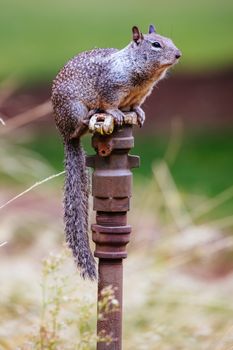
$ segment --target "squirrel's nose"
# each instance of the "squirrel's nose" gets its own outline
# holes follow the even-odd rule
[[[182,55],[181,51],[178,50],[175,55],[175,58],[178,59],[182,56]]]

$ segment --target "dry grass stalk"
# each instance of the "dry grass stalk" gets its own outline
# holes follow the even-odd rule
[[[22,126],[38,119],[52,112],[52,109],[50,100],[47,100],[47,101],[41,104],[15,116],[9,119],[6,124],[5,128],[0,130],[0,133],[3,134],[9,133],[11,131]]]

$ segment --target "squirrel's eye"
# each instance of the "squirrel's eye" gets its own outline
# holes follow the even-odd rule
[[[157,42],[153,42],[152,45],[153,47],[157,48],[161,48],[161,44],[160,43],[156,41]]]

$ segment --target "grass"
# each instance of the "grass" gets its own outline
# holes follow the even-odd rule
[[[192,133],[190,131],[184,136],[179,150],[175,160],[171,165],[171,171],[177,184],[185,190],[191,190],[197,193],[205,193],[209,195],[213,195],[233,184],[232,183],[233,169],[233,165],[231,158],[233,147],[233,142],[232,138],[233,130],[226,130],[224,131],[203,131]],[[136,139],[136,145],[134,152],[141,155],[142,161],[142,167],[141,171],[144,175],[148,175],[151,171],[151,165],[156,158],[161,158],[165,152],[168,144],[169,137],[165,135],[162,137],[155,136],[150,138],[146,137]]]
[[[151,350],[229,350],[233,347],[232,330],[232,296],[233,240],[232,236],[233,220],[232,212],[233,198],[232,177],[233,173],[232,156],[233,143],[232,130],[190,133],[178,132],[174,129],[170,135],[137,135],[132,153],[141,155],[142,166],[134,171],[135,182],[131,208],[127,219],[134,229],[128,249],[130,255],[125,263],[124,302],[124,349]],[[61,141],[57,133],[42,129],[36,132],[26,128],[4,134],[0,141],[0,160],[1,168],[0,179],[4,186],[1,191],[0,262],[1,297],[0,302],[0,350],[94,350],[96,341],[95,325],[96,321],[96,284],[81,281],[68,254],[63,251],[62,196],[63,176],[40,186],[3,208],[1,204],[38,181],[63,169],[63,151]],[[108,290],[102,305],[107,311],[118,305],[112,292]],[[87,137],[84,142],[88,153],[93,153],[90,147],[90,141]],[[101,334],[102,339],[111,344],[109,335]],[[41,280],[40,260],[44,261]],[[54,251],[56,255],[50,255],[49,251]]]
[[[135,188],[133,209],[128,222],[133,223],[134,231],[129,249],[129,256],[125,264],[124,323],[124,349],[129,350],[133,348],[140,350],[187,350],[230,350],[233,344],[232,333],[232,280],[227,278],[218,279],[218,266],[225,267],[232,263],[233,240],[227,245],[225,237],[221,231],[212,230],[206,226],[189,226],[182,230],[177,230],[173,221],[167,222],[165,233],[161,234],[158,223],[153,222],[157,211],[160,192],[152,191],[153,181],[145,182],[142,195],[139,188]],[[56,215],[42,227],[41,222],[45,223],[42,213],[34,213],[34,224],[30,226],[29,214],[22,220],[22,216],[17,216],[14,220],[17,227],[21,224],[22,234],[17,236],[11,225],[13,212],[7,210],[2,221],[2,227],[9,232],[12,238],[8,244],[1,248],[1,267],[0,276],[2,283],[0,306],[0,347],[4,350],[20,349],[25,350],[72,350],[91,350],[95,348],[96,284],[81,281],[74,270],[70,255],[61,249],[61,239],[57,242],[57,235],[62,236],[62,227],[59,223]],[[43,260],[42,279],[38,267],[39,257],[47,255],[52,246],[56,253]],[[28,243],[23,225],[34,234],[34,239]],[[113,301],[112,294],[107,293],[107,300]],[[48,193],[39,193],[48,200]],[[149,238],[151,229],[154,237]],[[31,213],[31,205],[26,214]],[[19,241],[21,246],[17,249]],[[38,293],[42,290],[42,296]]]
[[[221,69],[232,64],[233,52],[232,40],[233,32],[233,3],[229,0],[221,2],[217,0],[193,1],[177,0],[174,4],[172,0],[165,2],[161,0],[154,2],[150,0],[146,0],[142,3],[131,0],[108,2],[104,0],[94,1],[58,0],[43,0],[36,3],[26,0],[2,0],[0,16],[0,38],[1,46],[0,69],[0,77],[16,76],[20,80],[25,82],[46,81],[50,80],[67,59],[81,51],[95,47],[124,47],[131,38],[131,26],[138,23],[144,32],[150,23],[155,23],[159,32],[172,37],[183,53],[182,61],[178,69],[195,70]]]
[[[165,157],[172,177],[176,185],[184,198],[187,208],[191,207],[194,205],[199,206],[203,202],[208,199],[214,198],[211,210],[205,211],[205,207],[198,216],[197,222],[201,223],[207,220],[219,220],[232,215],[233,197],[232,181],[233,175],[233,170],[232,155],[233,145],[232,130],[228,129],[220,133],[217,131],[202,131],[194,133],[189,132],[179,136],[180,140],[176,140],[171,142],[172,138],[167,134],[150,136],[136,135],[135,142],[135,146],[131,153],[140,155],[141,159],[141,164],[140,168],[134,170],[134,181],[137,186],[141,186],[141,184],[151,180],[153,176],[152,168],[154,163],[158,162]],[[17,142],[17,136],[12,144],[6,143],[2,147],[1,159],[2,169],[0,176],[1,180],[6,184],[15,186],[23,183],[25,188],[38,181],[50,175],[63,170],[63,148],[61,140],[57,133],[49,132],[50,133],[42,132],[33,134],[27,141],[20,137]],[[93,154],[93,150],[90,146],[90,135],[83,140],[87,154]],[[17,149],[17,157],[15,160],[15,149]],[[12,163],[16,164],[12,169]],[[179,144],[177,147],[173,142]]]
[[[230,130],[222,134],[209,133],[184,136],[175,153],[171,140],[167,135],[143,138],[137,137],[134,152],[142,157],[142,167],[135,171],[135,183],[129,222],[133,227],[128,259],[125,263],[124,324],[124,349],[151,350],[228,350],[232,348],[232,297],[233,287],[230,273],[233,265],[232,212],[232,169],[232,134]],[[74,269],[72,259],[61,251],[63,236],[61,197],[63,176],[40,187],[1,210],[1,242],[8,242],[0,247],[1,268],[0,273],[1,286],[0,311],[0,348],[4,350],[20,349],[25,350],[37,349],[44,350],[91,350],[95,348],[96,285],[81,281]],[[58,170],[62,170],[63,154],[61,142],[57,134],[41,132],[38,134],[14,134],[14,140],[9,137],[1,139],[1,158],[2,172],[8,180],[5,184],[5,191],[19,191],[19,186],[24,189],[36,181]],[[39,262],[52,251],[59,252],[44,261],[43,269],[45,278],[41,280]],[[216,178],[202,176],[210,159],[208,171],[217,172]],[[219,197],[210,198],[228,186],[228,192]],[[220,212],[221,208],[231,201],[231,205]],[[186,176],[182,177],[182,168],[186,171]],[[210,213],[214,207],[218,211]],[[221,215],[221,225],[217,221]],[[13,172],[14,178],[9,179]]]
[[[228,130],[220,131],[204,131],[192,133],[188,132],[182,136],[181,145],[175,160],[171,166],[171,171],[178,186],[185,191],[190,191],[198,194],[203,193],[212,196],[232,185],[233,169],[232,157],[233,143],[233,130]],[[140,155],[141,159],[141,164],[140,168],[134,171],[136,179],[140,180],[140,176],[150,178],[152,175],[152,165],[154,161],[162,158],[166,152],[170,136],[165,134],[163,135],[151,135],[144,136],[137,135],[135,139],[135,146],[130,153]],[[33,139],[29,143],[23,144],[28,148],[42,156],[50,164],[59,172],[63,167],[63,148],[61,140],[57,134],[48,134],[44,133],[35,134]],[[86,137],[84,143],[87,153],[92,154],[93,152],[90,146],[90,137]]]

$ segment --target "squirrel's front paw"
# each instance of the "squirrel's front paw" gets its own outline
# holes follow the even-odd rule
[[[113,116],[116,126],[117,125],[121,126],[123,124],[124,120],[124,114],[121,110],[117,109],[107,109],[106,112],[107,113]]]
[[[138,106],[138,107],[133,108],[133,110],[137,115],[137,121],[140,127],[142,127],[144,123],[145,119],[145,113],[142,109],[142,108]]]

